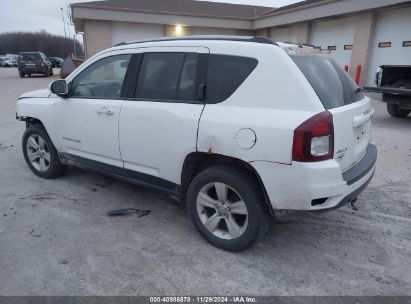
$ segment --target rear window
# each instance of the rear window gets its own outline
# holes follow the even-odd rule
[[[23,54],[19,54],[19,59],[22,60],[39,60],[40,58],[40,54],[36,53],[21,53]]]
[[[213,104],[221,102],[227,99],[235,92],[251,73],[254,70],[258,63],[257,59],[253,58],[224,55],[210,55],[209,69],[208,73],[207,90],[207,103]]]
[[[315,55],[310,55],[306,56],[290,56],[305,76],[315,91],[324,106],[327,110],[343,106],[359,101],[364,98],[364,94],[358,89],[358,87],[351,77],[332,59],[328,57]]]

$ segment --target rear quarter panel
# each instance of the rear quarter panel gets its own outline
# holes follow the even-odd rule
[[[255,161],[267,161],[287,164],[291,164],[293,137],[294,128],[310,117],[325,109],[312,88],[304,76],[288,55],[281,48],[271,45],[257,45],[251,49],[249,44],[239,43],[234,47],[226,48],[222,45],[208,45],[212,54],[224,54],[257,58],[259,62],[256,68],[235,93],[222,103],[206,105],[200,121],[197,149],[201,152],[215,153],[237,158],[248,162]],[[249,149],[240,148],[236,135],[243,129],[252,129],[256,135],[255,145]]]

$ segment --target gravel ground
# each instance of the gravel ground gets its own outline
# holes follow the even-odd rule
[[[411,145],[410,141],[411,117],[404,119],[392,118],[386,113],[384,103],[372,101],[377,113],[374,122],[374,138],[379,150],[378,168],[372,183],[359,198],[358,212],[346,207],[326,214],[287,213],[278,224],[273,222],[265,239],[252,249],[239,253],[230,253],[211,247],[197,234],[182,208],[171,199],[119,181],[91,174],[76,168],[70,168],[65,176],[56,180],[46,181],[34,176],[25,164],[21,151],[21,137],[24,131],[24,124],[15,120],[14,108],[17,97],[25,92],[46,87],[52,78],[38,77],[19,79],[16,69],[0,68],[0,295],[150,295],[155,294],[216,295],[411,295]],[[105,215],[106,211],[125,207],[146,208],[153,210],[150,215],[140,218],[135,216],[110,218]]]

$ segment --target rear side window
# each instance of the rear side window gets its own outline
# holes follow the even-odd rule
[[[207,103],[213,104],[215,103],[219,103],[229,98],[241,85],[257,66],[258,62],[255,58],[233,56],[227,55],[216,55],[210,55],[207,88]]]
[[[324,106],[326,110],[344,106],[359,101],[364,98],[364,94],[358,89],[358,87],[351,77],[332,59],[326,56],[312,55],[307,56],[290,56],[305,76],[315,91]]]
[[[156,100],[185,101],[193,101],[195,97],[198,60],[198,54],[194,53],[146,53],[143,58],[137,84],[136,97],[140,99]]]

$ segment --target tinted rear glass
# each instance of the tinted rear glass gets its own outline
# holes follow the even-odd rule
[[[305,76],[315,91],[324,106],[327,110],[343,106],[359,101],[364,98],[364,94],[358,90],[358,87],[351,77],[332,59],[328,57],[315,55],[311,55],[307,56],[290,56]]]
[[[210,55],[207,88],[207,103],[218,103],[227,99],[235,92],[251,73],[254,70],[258,63],[257,59],[253,58],[224,55]]]
[[[21,53],[23,54],[19,54],[19,59],[24,60],[39,60],[41,58],[40,55],[41,54],[35,53]]]
[[[193,101],[195,98],[198,54],[194,53],[146,53],[143,58],[137,85],[136,98],[152,100],[166,100]]]

